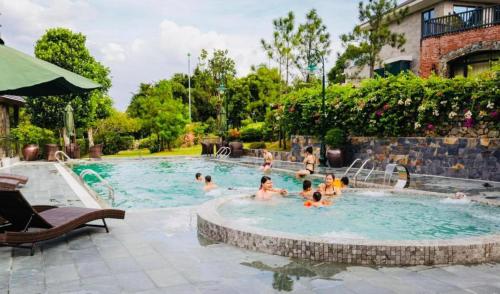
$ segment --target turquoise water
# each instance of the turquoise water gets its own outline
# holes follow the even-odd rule
[[[398,195],[381,192],[353,192],[345,193],[335,201],[332,206],[319,208],[307,208],[303,206],[303,202],[299,197],[277,198],[271,202],[257,201],[250,199],[235,199],[219,207],[219,213],[223,216],[245,225],[284,232],[314,236],[355,238],[385,240],[416,240],[445,239],[476,236],[500,232],[500,208],[471,203],[467,201],[443,199],[430,196],[418,196]]]
[[[111,184],[115,190],[115,206],[121,208],[150,208],[173,207],[192,205],[197,205],[220,196],[228,195],[253,193],[258,190],[263,173],[257,168],[248,167],[239,165],[218,163],[201,159],[183,159],[118,160],[110,162],[100,162],[73,166],[73,169],[78,176],[83,169],[91,169],[97,172]],[[287,189],[291,191],[299,191],[302,187],[302,182],[289,174],[273,172],[271,176],[275,187]],[[203,183],[194,182],[196,172],[200,172],[204,175],[211,175],[214,182],[219,188],[207,193],[203,191]],[[107,189],[100,185],[92,175],[85,177],[86,182],[98,193],[105,197],[107,196]],[[320,184],[316,180],[315,185]]]

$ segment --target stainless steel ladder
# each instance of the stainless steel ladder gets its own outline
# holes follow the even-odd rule
[[[357,171],[354,175],[353,177],[354,183],[356,183],[358,175],[364,170],[364,168],[368,162],[372,161],[369,157],[368,159],[365,160]],[[366,176],[363,181],[366,182],[371,175],[375,169],[376,165],[372,162],[372,167],[371,169]],[[351,166],[357,161],[359,160],[360,161],[362,159],[356,159]],[[351,167],[344,173],[347,174],[347,172]]]
[[[215,157],[218,159],[225,159],[229,157],[231,153],[231,149],[228,147],[221,147],[216,153]]]
[[[99,180],[100,184],[104,185],[108,190],[108,196],[112,203],[112,206],[114,206],[115,202],[115,193],[114,188],[110,185],[108,181],[107,181],[103,178],[96,172],[94,170],[88,169],[86,169],[82,171],[79,176],[82,181],[84,181],[84,177],[88,175],[92,175],[96,177]]]

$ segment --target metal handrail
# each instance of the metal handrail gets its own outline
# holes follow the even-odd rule
[[[108,188],[108,195],[112,202],[113,207],[114,206],[115,198],[115,193],[114,188],[110,185],[108,181],[101,177],[98,173],[93,170],[89,169],[84,169],[80,174],[80,176],[79,176],[82,181],[84,181],[84,177],[88,175],[92,175],[96,177],[104,186]]]
[[[224,159],[228,157],[229,157],[230,153],[231,153],[231,149],[229,147],[225,147],[226,146],[219,148],[220,149],[216,152],[216,156],[215,157],[220,159]]]
[[[362,159],[359,158],[355,159],[344,173],[343,176],[346,176],[350,170],[355,164],[356,163],[359,161],[362,161],[360,160]]]
[[[71,158],[64,152],[60,150],[54,153],[54,156],[58,162],[59,163],[61,163],[65,161],[64,159],[68,160],[66,161],[71,161]],[[61,154],[63,156],[63,160],[59,159],[58,155]]]
[[[370,161],[372,160],[369,158],[365,160],[360,167],[353,177],[354,182],[358,181],[357,180],[357,177],[359,173],[363,170],[364,166]],[[370,171],[369,176],[371,173]],[[365,180],[366,181],[367,177]]]

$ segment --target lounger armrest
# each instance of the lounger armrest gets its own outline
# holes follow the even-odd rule
[[[44,211],[56,208],[58,208],[57,206],[45,205],[34,205],[32,206],[35,211],[39,213]]]

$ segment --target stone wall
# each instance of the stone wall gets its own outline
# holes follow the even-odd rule
[[[496,25],[491,27],[477,29],[451,34],[423,39],[421,43],[420,54],[420,76],[427,77],[434,71],[443,76],[447,76],[448,72],[447,63],[454,59],[474,52],[478,52],[486,50],[500,50],[500,25]]]
[[[354,158],[372,158],[378,165],[378,169],[382,170],[389,163],[399,163],[407,166],[411,173],[436,175],[453,177],[500,181],[500,139],[491,138],[425,137],[384,138],[362,137],[352,137],[351,141],[354,154]]]

